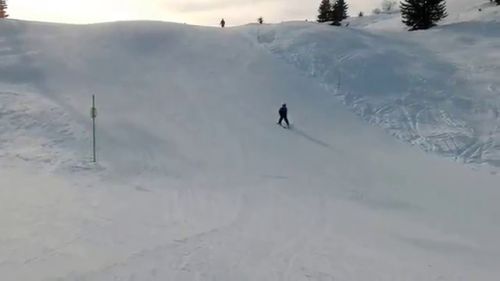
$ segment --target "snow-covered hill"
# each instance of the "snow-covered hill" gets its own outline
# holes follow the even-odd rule
[[[385,128],[398,138],[417,145],[428,151],[436,152],[464,162],[487,167],[496,172],[500,166],[499,141],[500,79],[498,74],[500,69],[499,51],[500,7],[483,1],[458,1],[448,1],[449,15],[438,27],[428,31],[406,32],[399,14],[387,14],[351,19],[350,26],[369,38],[376,38],[374,42],[365,39],[363,48],[343,48],[343,42],[333,46],[344,51],[336,57],[319,52],[305,54],[299,59],[305,72],[316,71],[312,75],[317,76],[323,83],[341,96],[347,104],[366,120]],[[324,46],[335,44],[325,40],[318,43]],[[292,30],[290,37],[296,36],[297,31]],[[288,45],[283,52],[289,54]],[[343,78],[340,89],[338,80]],[[313,47],[318,41],[308,44]]]
[[[0,22],[0,274],[2,280],[376,280],[494,280],[500,273],[497,267],[500,257],[500,218],[498,177],[482,169],[476,170],[395,139],[382,128],[368,124],[363,118],[404,139],[435,151],[477,163],[487,163],[495,171],[497,150],[494,145],[484,146],[485,136],[496,137],[494,110],[499,80],[495,48],[499,44],[494,21],[450,23],[430,31],[409,33],[358,26],[338,28],[303,22],[220,29],[154,22],[128,22],[81,26],[12,21]],[[98,166],[90,163],[90,95],[96,94],[98,111]],[[288,131],[275,125],[278,106],[285,101],[289,106],[294,129]]]

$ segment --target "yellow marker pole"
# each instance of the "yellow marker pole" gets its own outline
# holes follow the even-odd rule
[[[95,95],[92,95],[92,102],[91,115],[93,123],[93,162],[95,163],[97,162],[96,155],[96,124],[95,120],[97,116],[97,111],[95,105]]]

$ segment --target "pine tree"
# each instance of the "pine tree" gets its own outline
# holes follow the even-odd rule
[[[331,17],[332,25],[336,25],[339,26],[341,21],[347,18],[347,14],[348,6],[345,1],[346,0],[337,0],[333,6],[332,9],[331,13]]]
[[[500,5],[500,0],[495,0],[496,4],[499,5]]]
[[[404,0],[400,5],[403,21],[403,23],[410,27],[410,30],[428,29],[436,25],[436,23],[447,16],[446,9],[446,4],[445,0]]]
[[[10,15],[7,14],[7,5],[6,0],[0,0],[0,18],[6,18]]]
[[[330,0],[322,0],[320,6],[318,10],[319,15],[318,16],[317,21],[321,23],[325,22],[330,21],[331,15],[331,8]]]

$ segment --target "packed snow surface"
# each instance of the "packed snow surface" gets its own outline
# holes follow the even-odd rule
[[[156,22],[127,22],[80,26],[14,21],[0,21],[0,276],[2,281],[173,280],[263,281],[290,280],[416,281],[427,280],[492,281],[500,277],[500,191],[496,172],[500,164],[498,116],[500,81],[499,24],[492,15],[499,9],[485,5],[484,19],[468,9],[434,30],[408,33],[390,16],[352,20],[349,29],[302,22],[220,29]],[[96,94],[98,164],[91,164],[91,138],[90,101]],[[293,127],[289,131],[276,125],[278,107],[287,102]]]

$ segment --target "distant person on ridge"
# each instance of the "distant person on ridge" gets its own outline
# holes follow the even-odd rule
[[[221,27],[224,28],[225,26],[225,21],[223,18],[220,23]]]
[[[278,123],[280,126],[284,126],[282,125],[282,121],[285,121],[288,129],[290,126],[289,121],[287,117],[288,111],[286,104],[283,104],[281,108],[279,110],[279,115],[280,117]]]

